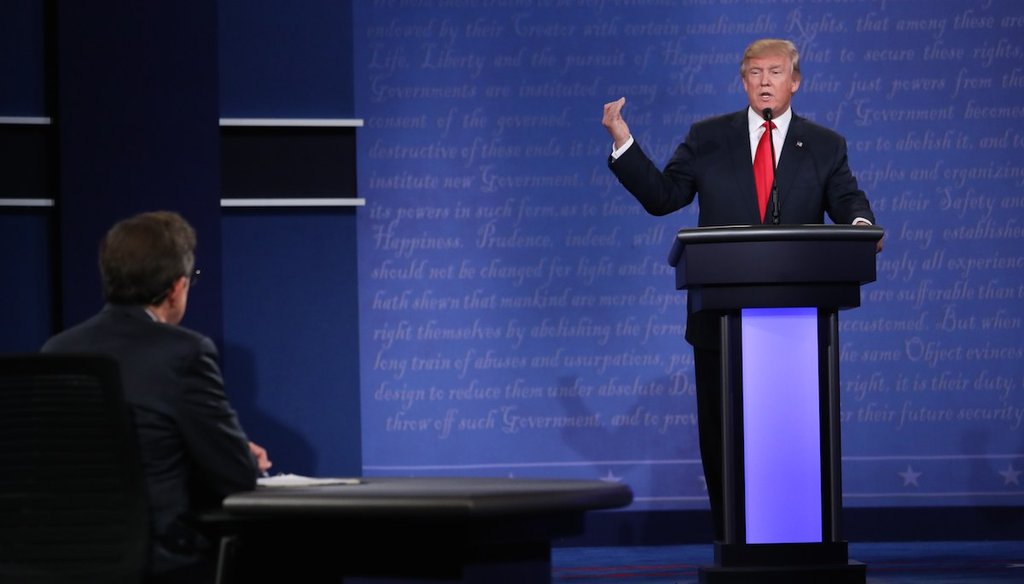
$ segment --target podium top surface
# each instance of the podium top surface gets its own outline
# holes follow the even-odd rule
[[[878,242],[885,233],[881,227],[864,225],[816,225],[747,226],[719,226],[683,229],[678,231],[669,255],[669,265],[678,265],[684,246],[693,244],[722,243],[801,241],[851,241]]]

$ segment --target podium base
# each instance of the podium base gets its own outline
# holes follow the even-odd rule
[[[850,561],[846,564],[833,565],[769,566],[709,566],[700,568],[698,581],[702,584],[819,584],[823,583],[836,584],[866,584],[866,565],[860,562]]]

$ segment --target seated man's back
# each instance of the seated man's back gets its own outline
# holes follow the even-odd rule
[[[50,339],[42,348],[45,353],[103,353],[115,358],[120,366],[125,397],[133,412],[151,508],[154,541],[151,568],[155,575],[191,574],[197,569],[203,572],[212,559],[210,544],[187,523],[188,512],[219,505],[228,494],[255,488],[259,467],[269,465],[261,448],[250,444],[225,394],[215,346],[209,338],[177,325],[184,313],[193,265],[194,234],[184,219],[174,213],[148,213],[120,222],[109,231],[101,247],[100,262],[108,304],[98,314]]]

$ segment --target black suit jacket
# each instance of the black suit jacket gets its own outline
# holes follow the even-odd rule
[[[751,156],[747,113],[745,109],[735,113],[711,118],[694,124],[663,170],[659,171],[636,143],[616,160],[609,158],[609,166],[621,183],[652,215],[665,215],[688,205],[697,197],[699,206],[698,226],[749,225],[762,223],[758,209]],[[782,148],[776,174],[782,224],[821,224],[826,214],[835,224],[849,224],[859,217],[875,223],[869,204],[848,166],[846,142],[840,135],[794,114]],[[695,314],[691,312],[687,324],[686,339],[696,347],[718,349],[717,319],[713,315]]]
[[[215,345],[208,337],[181,327],[155,322],[142,307],[110,304],[92,318],[51,338],[43,347],[43,352],[64,353],[101,353],[113,356],[119,362],[125,396],[131,407],[138,436],[152,515],[154,542],[152,569],[157,573],[199,562],[203,540],[182,520],[187,512],[218,505],[230,493],[254,489],[258,471],[246,437],[225,395]]]

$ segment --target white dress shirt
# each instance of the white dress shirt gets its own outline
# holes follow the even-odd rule
[[[775,160],[775,165],[777,168],[782,152],[782,146],[784,143],[792,117],[792,108],[787,108],[786,112],[772,120],[775,126],[773,133]],[[752,164],[756,153],[758,144],[765,130],[763,125],[765,121],[761,115],[748,106],[747,113],[751,151],[751,158]]]

